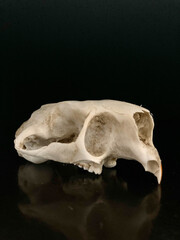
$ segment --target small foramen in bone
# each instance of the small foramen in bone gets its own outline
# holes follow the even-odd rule
[[[154,122],[151,114],[147,109],[137,105],[125,102],[112,100],[101,100],[97,101],[67,101],[43,105],[41,108],[32,113],[31,117],[25,122],[21,126],[17,131],[15,137],[15,147],[19,155],[34,163],[41,163],[48,160],[52,160],[63,163],[70,163],[96,174],[101,174],[103,166],[108,167],[115,167],[118,159],[135,160],[142,164],[145,170],[150,172],[156,176],[159,184],[161,182],[162,172],[161,161],[157,150],[153,144],[153,134]]]

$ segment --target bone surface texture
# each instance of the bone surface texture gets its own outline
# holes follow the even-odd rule
[[[39,109],[32,113],[30,119],[23,123],[16,133],[15,143],[15,147],[19,155],[34,163],[41,163],[48,160],[52,160],[63,163],[70,163],[96,174],[101,174],[103,166],[111,168],[116,166],[117,159],[137,160],[144,167],[145,171],[149,171],[157,177],[158,182],[160,184],[162,175],[161,161],[157,150],[154,146],[152,141],[153,135],[154,122],[149,110],[139,106],[125,102],[110,100],[100,100],[98,101],[67,101],[44,105]]]

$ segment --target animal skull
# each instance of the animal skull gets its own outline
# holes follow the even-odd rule
[[[145,170],[151,172],[157,177],[158,183],[161,183],[162,172],[161,161],[158,152],[154,146],[152,141],[154,122],[149,110],[137,105],[119,101],[109,100],[102,100],[98,101],[67,101],[51,104],[44,105],[32,114],[29,120],[24,123],[16,132],[15,147],[19,155],[34,163],[41,163],[50,160],[65,163],[70,163],[78,166],[96,174],[101,174],[103,165],[110,168],[116,166],[117,159],[121,158],[126,159],[132,159],[136,160],[142,164]]]

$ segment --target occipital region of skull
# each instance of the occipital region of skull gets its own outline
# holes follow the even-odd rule
[[[141,163],[145,170],[151,172],[157,177],[158,183],[161,183],[162,173],[161,161],[157,150],[154,146],[152,141],[153,135],[154,121],[148,109],[130,103],[112,100],[101,100],[97,101],[67,101],[43,105],[41,108],[33,112],[29,120],[23,123],[16,133],[15,140],[15,147],[19,155],[34,163],[41,163],[49,160],[53,160],[58,162],[74,164],[84,169],[97,174],[101,174],[103,166],[108,167],[112,167],[116,166],[117,160],[121,158],[129,160],[136,160]]]

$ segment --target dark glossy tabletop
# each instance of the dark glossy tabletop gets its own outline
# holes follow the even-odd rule
[[[167,239],[178,240],[180,235],[179,227],[180,217],[180,213],[178,189],[179,185],[177,168],[169,172],[165,165],[163,179],[161,185],[158,185],[155,177],[151,174],[144,171],[140,164],[134,161],[118,160],[118,164],[115,168],[111,169],[104,168],[103,173],[99,176],[87,172],[75,166],[52,162],[48,162],[38,165],[30,163],[17,156],[16,151],[11,151],[0,161],[7,160],[1,167],[0,176],[1,198],[0,213],[1,211],[0,232],[0,239],[6,240],[25,239],[41,239],[96,240],[103,239],[142,240]],[[14,157],[14,163],[11,161]]]
[[[180,77],[179,32],[179,18],[180,0],[174,0],[73,0],[31,0],[27,1],[11,0],[0,0],[0,119],[1,123],[0,152],[0,240],[111,240],[180,240],[180,201],[179,186],[180,161],[179,151],[180,147],[179,128],[180,117],[179,110],[179,81]],[[118,165],[112,169],[104,169],[102,175],[95,176],[76,167],[53,162],[47,162],[41,165],[34,165],[19,157],[16,152],[13,144],[15,132],[23,122],[29,118],[31,113],[43,104],[69,100],[113,99],[130,102],[147,108],[153,113],[155,124],[153,140],[162,160],[163,168],[163,178],[160,186],[152,174],[144,172],[143,168],[134,161],[118,160]]]

